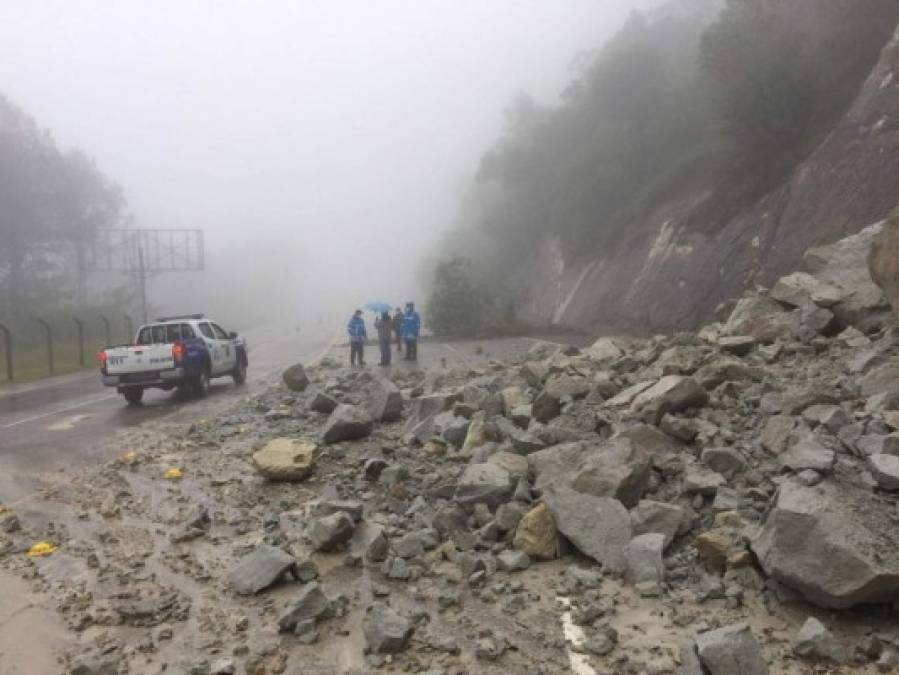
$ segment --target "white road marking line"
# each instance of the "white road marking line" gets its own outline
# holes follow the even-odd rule
[[[566,643],[566,650],[568,654],[571,671],[577,675],[596,675],[596,672],[590,664],[587,654],[578,653],[572,650],[570,645],[581,646],[586,639],[585,633],[581,627],[572,622],[570,610],[570,603],[568,598],[560,597],[557,599],[564,608],[561,618],[563,633]]]
[[[47,429],[53,431],[59,431],[72,429],[77,424],[84,420],[92,417],[92,415],[86,414],[78,414],[66,418],[48,426]]]
[[[116,398],[118,394],[114,394],[84,401],[63,408],[22,419],[0,426],[0,429],[4,429],[35,421],[89,405]]]

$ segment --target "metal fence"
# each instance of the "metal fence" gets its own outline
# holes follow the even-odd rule
[[[2,365],[6,381],[27,380],[85,368],[98,350],[114,343],[130,343],[133,338],[135,324],[129,313],[87,313],[80,315],[44,317],[37,316],[25,321],[20,320],[14,324],[0,320],[0,348],[2,355]]]

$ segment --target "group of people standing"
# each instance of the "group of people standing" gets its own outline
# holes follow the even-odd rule
[[[404,361],[417,361],[417,349],[421,326],[421,319],[412,302],[408,302],[404,311],[397,307],[393,317],[385,310],[375,321],[375,327],[378,335],[381,357],[380,366],[391,366],[391,354],[394,335],[397,351],[401,353],[405,345]],[[347,329],[350,345],[350,356],[351,366],[364,366],[364,346],[368,338],[362,311],[357,309],[349,322]]]

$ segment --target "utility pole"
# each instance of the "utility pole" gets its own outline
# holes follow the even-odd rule
[[[138,261],[137,274],[141,299],[141,309],[142,321],[145,325],[148,320],[146,285],[146,268],[144,262],[144,257],[143,246],[139,234],[137,240],[137,249]]]

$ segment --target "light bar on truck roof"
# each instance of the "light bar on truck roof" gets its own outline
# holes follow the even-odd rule
[[[160,317],[155,320],[158,322],[166,322],[178,320],[201,320],[205,318],[205,315],[201,313],[197,314],[183,315],[164,317]]]

